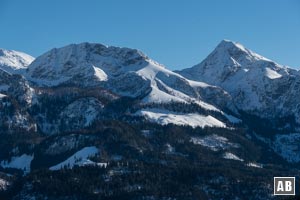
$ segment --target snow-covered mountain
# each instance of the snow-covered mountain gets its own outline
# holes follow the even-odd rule
[[[128,96],[135,97],[148,94],[144,101],[157,101],[162,102],[171,100],[184,102],[199,99],[200,95],[197,91],[198,87],[204,88],[210,85],[200,83],[194,84],[181,76],[167,69],[163,66],[149,58],[141,52],[134,49],[114,47],[110,47],[99,44],[82,43],[80,44],[74,44],[57,49],[53,49],[39,57],[28,67],[27,74],[28,79],[39,86],[46,86],[48,87],[62,85],[74,85],[83,87],[90,86],[102,86],[111,90],[123,96]]]
[[[236,107],[240,110],[245,112],[270,119],[276,118],[295,117],[295,121],[300,125],[300,104],[299,100],[300,86],[300,72],[296,70],[276,63],[266,58],[255,53],[238,43],[226,40],[223,40],[206,59],[199,64],[187,69],[177,72],[187,78],[196,81],[202,81],[212,85],[218,86],[222,88],[230,94]],[[288,122],[284,125],[289,126]]]
[[[87,198],[94,197],[116,199],[110,195],[137,194],[150,194],[137,199],[153,198],[158,194],[169,199],[169,192],[175,191],[176,195],[170,197],[186,199],[205,195],[211,199],[234,199],[246,196],[256,199],[261,195],[268,200],[273,191],[269,183],[278,174],[299,176],[300,152],[299,114],[300,106],[298,98],[300,88],[299,71],[282,66],[251,51],[236,42],[222,41],[212,53],[199,65],[174,73],[137,50],[86,43],[69,45],[61,48],[50,50],[33,61],[12,55],[1,49],[3,61],[0,68],[0,199],[3,191],[17,197],[12,199],[50,198],[54,197],[72,198],[79,194],[89,194]],[[182,174],[187,178],[182,183]],[[191,196],[191,191],[195,191],[195,196]],[[183,190],[178,191],[179,185]],[[166,195],[160,191],[167,191]],[[20,176],[23,172],[25,177]]]
[[[143,104],[161,103],[162,104],[176,102],[189,104],[194,103],[206,110],[210,110],[222,113],[220,108],[225,107],[232,107],[230,95],[219,87],[213,86],[200,82],[191,81],[174,72],[170,71],[160,64],[152,60],[140,51],[134,49],[104,46],[100,44],[83,43],[70,45],[57,49],[53,49],[37,58],[29,66],[25,76],[37,87],[54,87],[65,86],[88,87],[99,87],[104,88],[122,97],[123,96],[140,99]],[[178,122],[173,120],[174,124]]]
[[[27,67],[34,59],[33,57],[25,53],[12,50],[10,50],[0,49],[0,69],[1,69],[12,74],[22,74]]]

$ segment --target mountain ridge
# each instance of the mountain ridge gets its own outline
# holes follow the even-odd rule
[[[279,117],[287,117],[293,112],[297,124],[300,124],[300,110],[296,97],[299,89],[300,72],[278,64],[246,48],[239,43],[228,40],[222,40],[212,52],[201,63],[189,68],[173,72],[150,58],[139,50],[110,46],[94,43],[71,44],[60,48],[54,48],[38,57],[28,65],[24,64],[21,68],[26,70],[22,75],[31,82],[31,87],[57,87],[64,86],[89,87],[101,87],[107,89],[120,96],[126,96],[134,98],[142,98],[142,103],[152,103],[156,102],[165,103],[175,102],[188,103],[195,103],[206,109],[220,111],[224,110],[234,113],[239,116],[238,110],[266,118]]]
[[[204,195],[208,199],[242,199],[246,196],[255,199],[269,199],[275,197],[270,195],[273,191],[270,183],[274,176],[299,176],[300,151],[299,147],[300,137],[300,106],[298,98],[300,87],[299,72],[279,65],[253,52],[238,44],[225,40],[201,63],[192,68],[174,72],[151,59],[138,50],[87,43],[73,44],[61,48],[53,49],[38,57],[30,64],[20,65],[22,74],[11,65],[11,73],[0,68],[0,198],[6,194],[15,199],[50,198],[77,199],[77,196],[86,199],[117,199],[127,197],[137,199],[198,199]]]

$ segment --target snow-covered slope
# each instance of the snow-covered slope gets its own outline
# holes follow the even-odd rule
[[[147,110],[142,110],[137,112],[136,115],[143,116],[145,116],[148,120],[153,122],[156,123],[164,125],[169,124],[183,125],[187,126],[198,127],[221,127],[225,128],[226,124],[211,116],[210,115],[206,116],[195,113],[190,113],[186,114],[180,113],[176,113],[165,110],[153,109],[149,109]]]
[[[223,156],[224,160],[225,159],[235,160],[243,162],[244,160],[241,158],[232,153],[229,152],[225,152]]]
[[[34,59],[33,57],[29,55],[22,52],[11,50],[0,49],[0,69],[1,69],[12,74],[22,74],[27,67]]]
[[[221,87],[231,95],[237,108],[246,112],[269,118],[276,117],[286,117],[292,115],[296,116],[296,121],[300,124],[300,119],[299,115],[300,111],[299,101],[300,85],[300,72],[296,70],[278,64],[266,58],[255,53],[238,43],[226,40],[223,40],[208,57],[199,64],[193,67],[177,72],[185,77],[197,81],[201,81]]]
[[[33,159],[33,155],[30,155],[24,154],[18,157],[12,157],[10,161],[1,161],[0,165],[4,168],[14,168],[23,170],[25,173],[29,173],[30,172],[30,168],[31,162]]]
[[[90,164],[91,161],[88,158],[96,155],[99,151],[95,146],[90,146],[92,147],[86,147],[80,150],[74,154],[66,160],[56,165],[49,168],[51,170],[59,170],[65,167],[68,168],[72,168],[76,165],[81,166]]]

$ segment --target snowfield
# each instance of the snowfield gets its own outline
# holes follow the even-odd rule
[[[7,95],[3,94],[0,93],[0,99],[5,98],[3,97],[7,97]]]
[[[210,115],[206,116],[194,113],[184,114],[175,113],[170,111],[159,109],[144,109],[146,110],[141,110],[135,113],[135,115],[142,116],[143,116],[149,121],[164,125],[169,124],[184,125],[188,125],[194,127],[219,127],[226,128],[226,124],[211,116]]]
[[[68,168],[72,168],[76,165],[78,166],[91,165],[93,162],[88,159],[88,158],[93,156],[99,153],[99,149],[94,146],[90,146],[92,147],[86,147],[80,150],[64,161],[56,165],[49,168],[51,170],[59,170],[65,167]]]
[[[242,120],[231,115],[224,113],[224,115],[231,123],[236,124],[243,122],[242,121]]]
[[[35,156],[31,155],[24,154],[18,157],[12,157],[10,162],[6,161],[1,161],[0,165],[4,168],[11,168],[20,169],[24,171],[25,173],[29,173],[30,172],[30,168],[31,162]]]
[[[281,78],[283,76],[274,70],[272,70],[272,69],[267,67],[266,69],[266,73],[265,74],[268,78],[273,79]]]
[[[223,156],[224,160],[225,159],[235,160],[243,162],[244,160],[240,158],[234,154],[229,152],[225,152]]]

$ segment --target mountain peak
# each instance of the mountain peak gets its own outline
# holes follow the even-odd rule
[[[224,39],[220,41],[222,42],[219,43],[219,45],[233,45],[237,43],[238,42],[231,41],[233,40]]]
[[[135,49],[110,46],[108,46],[96,43],[86,43],[72,44],[59,48],[55,48],[38,57],[28,68],[27,72],[27,76],[31,78],[32,81],[36,81],[46,85],[55,85],[70,82],[74,82],[73,78],[76,77],[76,82],[80,82],[79,80],[90,80],[94,83],[92,80],[95,76],[97,80],[103,81],[112,76],[117,76],[127,71],[136,71],[152,62],[147,56],[140,51]],[[44,80],[41,82],[37,80]]]
[[[263,77],[265,76],[271,79],[277,78],[284,74],[287,74],[289,70],[282,66],[252,51],[245,47],[240,43],[228,40],[222,40],[212,52],[201,63],[196,65],[191,68],[185,69],[178,73],[189,78],[193,80],[199,80],[208,82],[208,83],[220,86],[221,83],[227,79],[232,76],[250,76],[253,78],[259,76]],[[250,71],[253,73],[247,73]]]
[[[202,81],[212,85],[215,85],[220,87],[227,91],[233,98],[237,107],[242,110],[269,109],[268,105],[276,106],[276,103],[269,101],[267,94],[273,94],[272,98],[281,103],[280,99],[286,91],[288,91],[293,90],[291,82],[292,77],[297,77],[299,73],[295,70],[280,65],[246,48],[241,44],[227,40],[223,40],[219,44],[201,63],[190,68],[177,72],[185,77],[195,81]],[[283,91],[281,87],[288,89]],[[271,111],[267,114],[272,115]],[[286,94],[286,96],[291,96],[290,94]]]
[[[243,62],[243,61],[249,64],[249,62],[253,62],[262,60],[267,61],[272,61],[248,49],[241,44],[240,43],[229,40],[224,39],[219,43],[215,49],[212,54],[216,54],[216,53],[220,56],[224,58],[224,56],[229,56],[227,57],[231,60],[233,59],[239,62]]]
[[[240,43],[225,39],[224,39],[217,45],[216,49],[220,48],[229,50],[230,49],[235,49],[243,51],[247,51],[247,49],[241,44]]]
[[[33,57],[25,53],[12,50],[8,50],[0,48],[0,69],[1,69],[10,73],[15,74],[21,73],[21,71],[25,69],[34,59]]]

